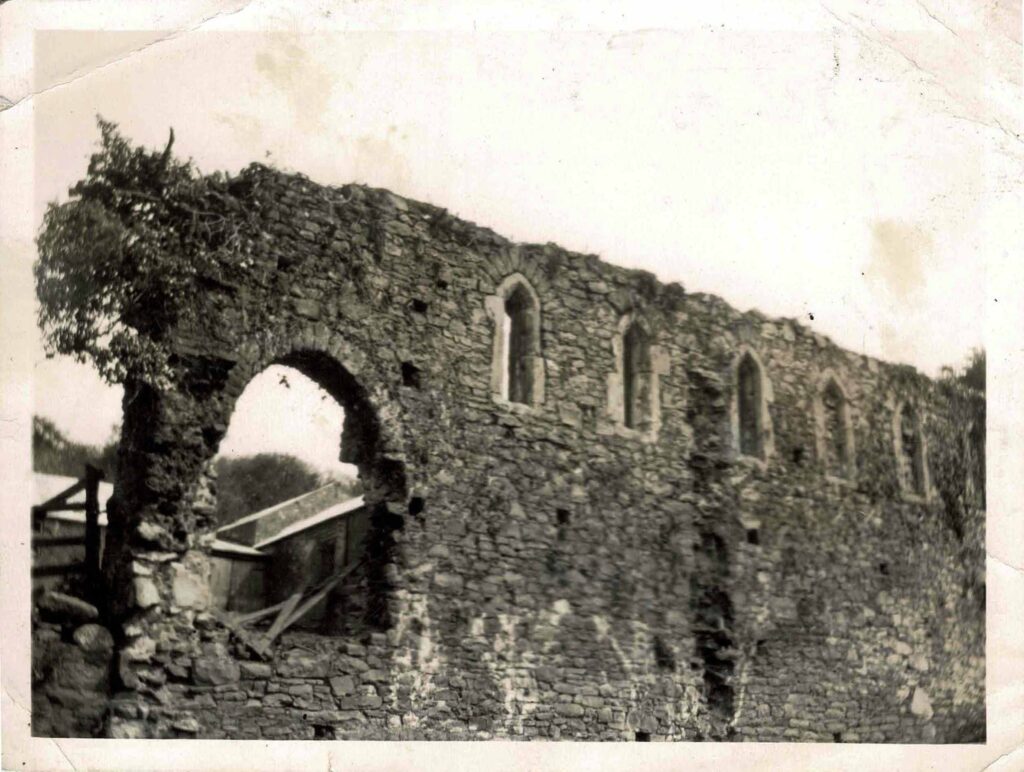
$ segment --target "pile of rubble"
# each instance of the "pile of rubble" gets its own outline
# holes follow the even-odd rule
[[[82,600],[60,592],[46,591],[40,595],[33,609],[32,658],[33,703],[32,710],[33,734],[37,736],[92,737],[101,735],[110,693],[110,678],[114,641],[109,629],[98,623],[99,613],[96,607]]]

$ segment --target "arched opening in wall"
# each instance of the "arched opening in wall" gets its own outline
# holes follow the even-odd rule
[[[626,427],[641,430],[649,428],[651,417],[651,356],[649,336],[639,323],[633,322],[624,333],[622,344],[623,365],[622,369],[623,385],[623,422]]]
[[[920,496],[924,495],[926,491],[923,446],[920,428],[919,416],[914,408],[908,402],[902,406],[899,416],[899,430],[898,435],[900,454],[899,462],[904,489],[909,493]]]
[[[821,397],[824,462],[826,473],[836,477],[847,477],[849,472],[850,452],[848,440],[848,409],[845,395],[835,380],[830,378],[822,390]]]
[[[523,284],[517,283],[505,300],[502,326],[505,336],[504,388],[503,396],[511,402],[530,404],[534,399],[534,362],[538,352],[536,350],[538,315],[535,299]]]
[[[340,441],[344,412],[340,404],[314,381],[295,368],[272,364],[250,381],[237,401],[226,433],[213,460],[217,481],[216,522],[220,528],[245,517],[254,531],[257,521],[248,518],[267,509],[330,485],[342,496],[353,497],[359,494],[358,471],[354,466],[340,462]],[[298,516],[300,508],[288,509],[290,516]],[[261,522],[260,529],[269,528],[269,523]]]
[[[762,427],[763,423],[762,411],[762,377],[760,366],[749,352],[743,355],[737,369],[737,399],[739,452],[743,455],[759,458],[763,457]]]
[[[402,466],[381,456],[378,421],[363,389],[341,365],[323,353],[303,352],[286,357],[254,376],[236,401],[229,427],[207,469],[212,473],[210,489],[216,502],[217,524],[212,559],[211,602],[216,607],[239,612],[259,611],[301,595],[304,614],[290,626],[332,633],[348,633],[388,627],[386,567],[392,558],[393,531],[402,524],[388,504],[406,499]]]

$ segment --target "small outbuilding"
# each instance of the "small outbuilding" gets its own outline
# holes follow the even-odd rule
[[[271,606],[308,587],[316,585],[359,559],[368,528],[368,514],[362,496],[350,497],[342,484],[334,482],[237,520],[217,528],[211,582],[214,606],[227,611],[248,612]],[[304,614],[298,626],[315,627],[321,619],[326,605],[322,602]]]

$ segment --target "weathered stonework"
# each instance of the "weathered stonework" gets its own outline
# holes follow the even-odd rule
[[[893,430],[899,405],[910,399],[918,409],[926,464],[944,464],[963,431],[955,400],[919,373],[844,351],[794,321],[738,312],[720,300],[549,245],[517,245],[431,206],[355,185],[332,189],[254,164],[230,184],[261,218],[244,271],[203,278],[200,325],[174,333],[179,379],[170,391],[129,384],[117,491],[111,503],[107,572],[118,629],[114,688],[105,731],[113,737],[694,739],[951,742],[984,738],[983,480],[975,480],[960,534],[948,524],[939,479],[931,496],[905,496]],[[201,606],[210,482],[203,473],[226,430],[236,400],[252,377],[275,362],[295,366],[320,384],[344,406],[343,457],[359,465],[372,515],[367,568],[327,620],[329,634],[286,633],[263,662]],[[523,276],[541,308],[531,404],[510,403],[500,392],[502,346],[493,329],[510,276]],[[645,430],[622,426],[622,320],[640,320],[650,339],[651,418]],[[842,386],[851,456],[844,479],[825,474],[818,402],[826,373]],[[744,351],[762,367],[762,457],[739,453],[735,373]]]

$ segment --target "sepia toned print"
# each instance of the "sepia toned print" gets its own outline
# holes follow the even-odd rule
[[[322,2],[300,7],[271,0],[191,0],[171,5],[25,0],[1,4],[0,198],[0,444],[4,453],[0,577],[5,612],[0,699],[3,768],[32,769],[1016,769],[1024,748],[1019,609],[1022,603],[1020,484],[1024,281],[1015,254],[1021,172],[1020,3],[691,4]]]
[[[738,312],[721,299],[549,244],[518,244],[430,205],[362,185],[327,186],[255,162],[236,175],[200,175],[171,152],[136,149],[110,123],[101,123],[102,145],[69,202],[49,208],[41,234],[37,281],[44,333],[61,353],[84,352],[126,386],[114,489],[87,474],[82,535],[86,581],[53,581],[39,562],[34,631],[33,731],[40,735],[126,738],[712,740],[977,743],[985,739],[983,394],[966,372],[931,380],[913,369],[844,350],[795,319]],[[224,523],[217,519],[217,453],[238,400],[252,379],[274,366],[303,374],[341,406],[340,459],[358,468],[359,493],[333,482]],[[55,528],[54,513],[74,498],[37,506],[39,556]]]

